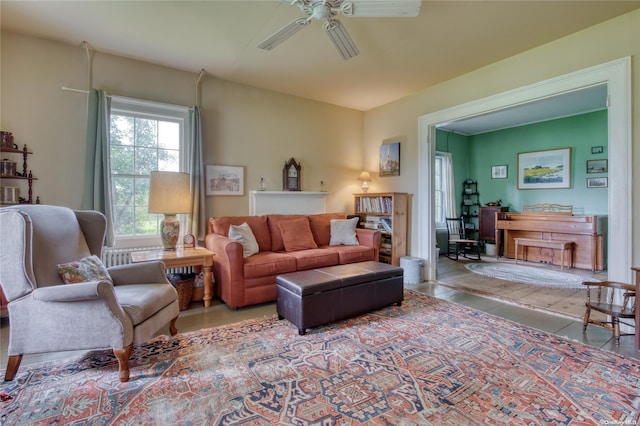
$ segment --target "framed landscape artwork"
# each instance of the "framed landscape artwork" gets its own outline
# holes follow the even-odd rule
[[[400,142],[394,142],[392,143],[386,143],[380,146],[380,155],[379,176],[383,177],[386,176],[400,176]]]
[[[550,150],[519,153],[517,170],[518,174],[518,189],[553,189],[570,188],[571,183],[570,180],[571,148],[564,148]]]
[[[206,195],[244,195],[244,168],[236,166],[228,166],[206,165]]]

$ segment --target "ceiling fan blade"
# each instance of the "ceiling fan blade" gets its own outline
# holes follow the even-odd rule
[[[283,42],[308,25],[310,19],[301,18],[293,21],[288,24],[279,30],[257,45],[257,47],[266,50],[271,50],[276,47]]]
[[[359,51],[344,27],[338,20],[331,19],[324,22],[323,28],[334,45],[344,60],[349,59],[358,55]]]
[[[346,16],[357,17],[415,17],[419,15],[422,1],[418,0],[354,0],[344,2],[340,7],[341,13]]]

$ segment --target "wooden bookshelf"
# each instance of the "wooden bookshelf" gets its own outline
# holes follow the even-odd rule
[[[381,230],[382,234],[379,261],[399,266],[401,256],[405,256],[407,252],[408,200],[408,193],[368,193],[354,194],[354,211],[361,219],[361,227]]]

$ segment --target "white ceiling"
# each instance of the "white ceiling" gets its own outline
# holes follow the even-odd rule
[[[270,52],[255,47],[258,43],[294,19],[304,16],[298,8],[276,0],[248,1],[21,1],[1,0],[0,7],[2,28],[71,44],[80,47],[85,40],[98,52],[110,53],[193,72],[195,77],[202,69],[218,78],[365,111],[588,27],[640,7],[640,1],[427,1],[422,3],[420,15],[415,18],[340,18],[360,50],[360,55],[346,61],[339,56],[322,30],[320,22],[316,21]]]
[[[438,125],[439,129],[450,131],[465,135],[473,135],[530,124],[607,109],[607,85],[603,84],[563,94],[509,107],[509,108],[455,121]]]

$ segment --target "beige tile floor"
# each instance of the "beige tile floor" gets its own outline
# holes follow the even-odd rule
[[[547,290],[525,291],[512,289],[510,285],[503,285],[502,292],[518,300],[497,300],[490,294],[474,294],[464,290],[463,286],[456,287],[456,282],[464,284],[473,281],[482,281],[482,278],[465,270],[463,261],[456,262],[441,256],[438,267],[438,282],[407,285],[407,287],[448,301],[466,306],[593,346],[640,359],[640,352],[634,350],[634,340],[632,336],[622,338],[619,346],[615,345],[610,331],[591,325],[584,334],[580,317],[583,308],[579,307],[580,314],[561,314],[564,306],[574,306],[583,303],[570,294],[550,294]],[[176,325],[180,332],[186,332],[276,314],[275,303],[269,303],[233,310],[229,308],[218,300],[214,300],[213,306],[205,309],[201,303],[192,303],[189,309],[181,312]],[[3,378],[6,365],[6,358],[9,335],[9,325],[7,320],[3,318],[0,329],[0,368]],[[22,365],[73,356],[82,352],[60,352],[44,354],[24,355]],[[549,307],[557,309],[555,313]],[[526,308],[523,304],[531,307]]]

